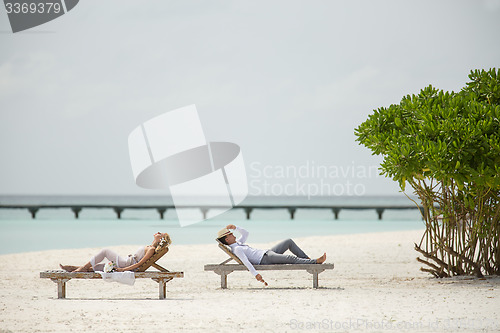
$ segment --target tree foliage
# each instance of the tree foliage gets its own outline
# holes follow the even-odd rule
[[[431,86],[422,89],[418,95],[409,95],[403,98],[400,103],[378,109],[354,131],[358,141],[372,150],[373,154],[382,155],[381,172],[398,182],[402,190],[409,184],[421,201],[425,213],[426,231],[421,243],[415,248],[431,261],[417,259],[431,267],[424,270],[438,276],[446,276],[466,274],[500,274],[499,226],[500,208],[500,70],[472,70],[469,76],[470,82],[458,93],[441,91]]]

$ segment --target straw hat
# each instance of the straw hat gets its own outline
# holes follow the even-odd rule
[[[222,237],[226,236],[232,233],[231,230],[227,229],[228,228],[224,228],[220,230],[219,230],[217,234],[217,239],[221,238]]]

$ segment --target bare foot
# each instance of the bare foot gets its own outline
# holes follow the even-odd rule
[[[63,265],[59,264],[60,268],[68,272],[76,271],[75,270],[79,267],[75,266],[67,265]]]
[[[317,259],[316,258],[316,262],[317,264],[321,264],[325,262],[326,260],[326,254],[325,252],[322,256]]]

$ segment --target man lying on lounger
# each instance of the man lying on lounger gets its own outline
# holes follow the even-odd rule
[[[268,250],[255,249],[243,243],[248,239],[249,232],[242,228],[234,225],[229,225],[219,231],[216,238],[222,243],[228,245],[233,253],[240,259],[254,277],[259,281],[267,285],[260,274],[259,274],[252,265],[290,264],[322,264],[326,259],[326,253],[317,259],[310,259],[295,243],[292,239],[285,240]],[[237,240],[231,230],[237,230],[241,235]],[[295,255],[287,255],[283,254],[286,250],[290,250]]]

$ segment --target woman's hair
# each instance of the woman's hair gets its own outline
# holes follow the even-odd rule
[[[226,235],[224,236],[223,236],[217,239],[220,241],[220,242],[226,245],[228,245],[228,243],[226,241],[226,237],[228,235]]]
[[[155,252],[157,252],[161,249],[165,247],[168,247],[172,242],[170,236],[166,233],[165,232],[162,238],[157,246],[155,250]]]

